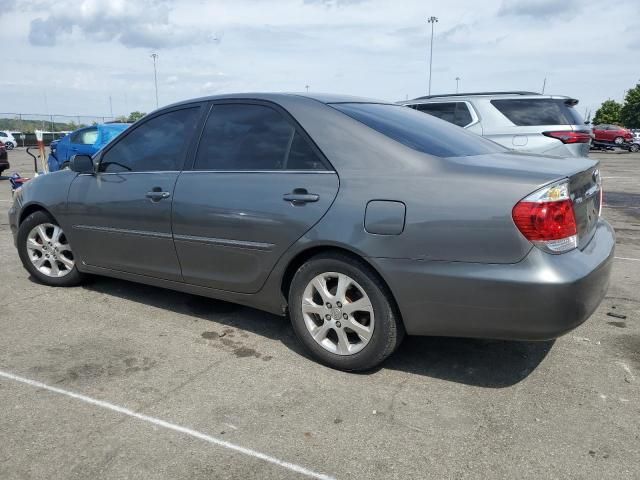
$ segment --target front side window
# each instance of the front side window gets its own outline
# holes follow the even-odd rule
[[[147,121],[140,125],[119,141],[103,155],[100,164],[100,172],[119,172],[172,171],[181,170],[188,144],[196,128],[200,107],[191,107],[162,114]]]
[[[473,156],[506,151],[506,149],[488,140],[433,117],[403,106],[388,104],[354,103],[338,103],[331,106],[380,133],[412,149],[431,155],[443,157]]]
[[[244,170],[323,169],[324,166],[307,141],[281,113],[267,106],[243,104],[214,105],[205,126],[198,150],[194,167],[195,170]]]

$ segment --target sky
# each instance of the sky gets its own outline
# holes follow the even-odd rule
[[[436,16],[433,48],[432,93],[455,93],[457,76],[461,91],[521,90],[540,91],[546,76],[546,93],[572,96],[580,100],[579,113],[594,112],[604,99],[622,100],[625,91],[640,82],[640,0],[616,0],[615,5],[593,0],[451,0],[447,2],[422,0],[61,0],[0,0],[0,43],[3,51],[0,72],[0,112],[93,115],[121,115],[135,110],[147,112],[155,109],[152,53],[157,53],[159,106],[185,99],[221,93],[262,91],[325,92],[350,94],[395,101],[427,94],[431,27],[426,18]]]

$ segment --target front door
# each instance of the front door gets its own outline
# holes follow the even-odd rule
[[[185,282],[234,292],[255,293],[261,288],[280,256],[324,215],[336,196],[339,184],[337,175],[304,133],[286,113],[268,104],[235,103],[213,104],[205,126],[192,169],[181,174],[175,188],[173,208],[173,228],[174,238]]]
[[[182,279],[171,233],[171,213],[174,187],[185,158],[188,147],[194,135],[199,117],[200,105],[193,105],[161,113],[138,125],[100,155],[97,174],[79,174],[70,187],[68,198],[69,217],[72,225],[71,239],[83,263],[93,266],[177,281]]]

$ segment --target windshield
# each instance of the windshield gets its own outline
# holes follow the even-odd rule
[[[506,151],[506,149],[494,143],[447,122],[404,106],[388,104],[350,103],[330,104],[338,110],[384,135],[415,150],[431,155],[441,157],[455,157],[480,155]]]

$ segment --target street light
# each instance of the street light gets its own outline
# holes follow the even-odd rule
[[[455,78],[456,82],[456,93],[459,93],[459,85],[460,77],[457,77]]]
[[[153,59],[154,73],[155,94],[156,102],[156,107],[157,109],[159,105],[158,98],[158,91],[157,78],[156,61],[158,57],[158,53],[153,53],[152,52],[151,57]]]
[[[428,18],[427,22],[431,24],[431,41],[430,46],[429,69],[429,77],[428,94],[431,95],[431,85],[432,67],[433,45],[434,30],[434,26],[438,21],[438,17],[432,16]]]

